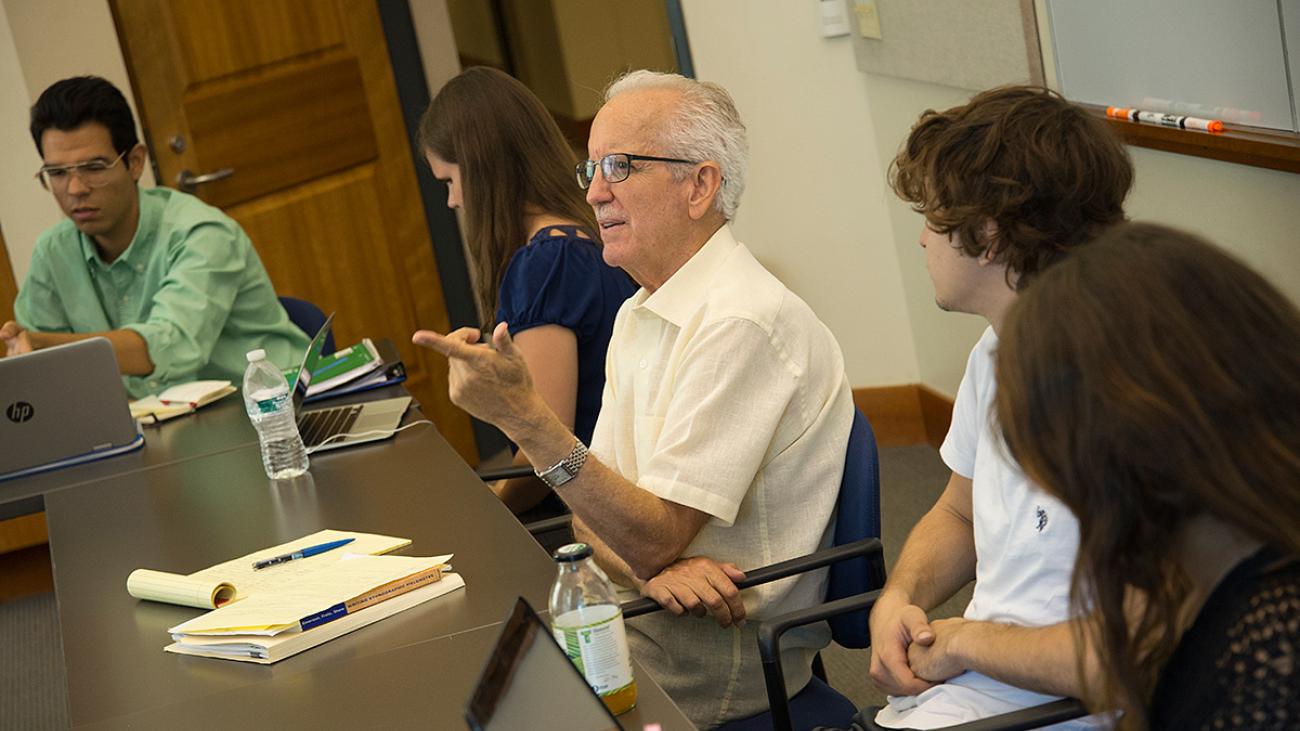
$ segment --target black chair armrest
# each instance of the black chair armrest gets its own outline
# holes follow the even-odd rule
[[[790,629],[821,621],[849,612],[871,609],[882,591],[878,589],[867,593],[849,596],[829,602],[771,617],[762,622],[758,628],[759,651],[767,689],[773,730],[786,731],[792,728],[789,704],[786,692],[779,648],[781,636]]]
[[[493,470],[476,471],[477,476],[485,482],[494,482],[498,480],[534,476],[534,470],[529,466],[526,465],[522,466],[514,466]]]
[[[779,636],[790,628],[819,621],[848,612],[871,608],[880,592],[876,590],[869,593],[851,596],[769,618],[758,627],[760,650],[772,714],[773,728],[778,730],[791,729],[790,715],[779,658]],[[746,578],[736,583],[737,587],[743,589],[781,579],[827,566],[831,564],[860,557],[867,557],[872,565],[883,564],[883,547],[879,538],[865,538],[849,543],[832,547],[764,567],[746,571]],[[621,607],[625,619],[657,611],[663,607],[650,598],[644,597],[623,603]],[[773,658],[774,677],[769,667],[769,657]],[[769,636],[765,643],[765,634]]]
[[[735,585],[742,590],[827,566],[833,563],[863,556],[883,556],[883,546],[878,538],[866,538],[857,541],[825,549],[764,567],[745,571],[747,577]],[[651,598],[642,598],[623,603],[622,608],[625,617],[633,617],[656,611],[663,608]]]
[[[554,530],[560,529],[569,526],[572,520],[572,514],[565,514],[549,518],[543,519],[528,523],[524,526],[529,533],[535,536]]]
[[[1026,731],[1088,715],[1088,711],[1081,701],[1073,698],[1063,698],[1051,702],[957,725],[945,727],[940,731]]]

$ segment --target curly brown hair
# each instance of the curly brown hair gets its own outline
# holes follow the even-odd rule
[[[1100,121],[1048,88],[1011,85],[982,92],[964,105],[941,112],[926,110],[891,165],[890,183],[896,193],[926,218],[933,231],[955,237],[966,256],[981,256],[989,247],[1007,270],[1008,282],[1019,288],[1072,249],[1125,219],[1122,206],[1134,174],[1124,145]],[[991,220],[997,227],[991,240],[986,226]]]

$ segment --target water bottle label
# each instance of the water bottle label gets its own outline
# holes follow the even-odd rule
[[[270,398],[258,400],[256,402],[259,412],[264,414],[277,412],[282,409],[288,397],[286,393],[281,393]]]
[[[552,633],[558,643],[598,695],[606,696],[624,689],[633,682],[629,650],[622,616],[617,606],[601,605],[572,611],[558,617]],[[600,617],[592,623],[593,615]]]

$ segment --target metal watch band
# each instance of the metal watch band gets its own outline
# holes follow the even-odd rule
[[[553,489],[559,487],[575,477],[586,461],[588,449],[580,440],[575,440],[575,444],[572,450],[564,459],[544,471],[535,471],[536,476]]]

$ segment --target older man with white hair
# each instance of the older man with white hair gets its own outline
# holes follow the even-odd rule
[[[728,93],[717,84],[637,70],[612,83],[591,130],[588,159],[576,171],[600,222],[605,261],[628,271],[642,288],[620,308],[608,352],[606,386],[589,453],[534,391],[525,365],[502,322],[491,336],[494,348],[478,347],[479,331],[464,328],[445,336],[422,330],[413,339],[449,356],[452,401],[505,431],[574,513],[575,531],[615,581],[655,598],[669,610],[628,621],[631,651],[699,727],[706,728],[767,709],[753,620],[819,601],[825,585],[821,571],[739,593],[733,582],[743,577],[737,566],[757,567],[826,547],[854,409],[838,344],[808,306],[761,266],[730,229],[743,190],[747,153],[744,127]],[[812,656],[830,640],[824,626],[787,633],[782,646],[789,691],[796,692],[808,682]]]

